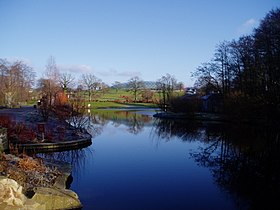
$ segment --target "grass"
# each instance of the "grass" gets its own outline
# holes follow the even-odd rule
[[[90,103],[90,108],[96,109],[109,108],[123,108],[131,106],[145,107],[150,108],[154,108],[158,106],[156,104],[148,103],[123,103],[107,101],[97,101],[95,102],[88,102],[89,105]]]
[[[86,100],[86,105],[90,104],[90,108],[92,109],[111,108],[124,108],[130,106],[139,106],[143,107],[154,108],[158,107],[157,104],[149,103],[134,103],[132,102],[134,98],[133,94],[130,91],[122,89],[109,89],[106,92],[100,91],[95,92],[92,97],[93,101],[89,102],[88,96],[86,92],[84,91],[78,93],[79,96],[83,98],[83,100]],[[154,91],[153,101],[159,101],[159,94],[155,92]],[[26,103],[29,105],[33,105],[37,103],[37,101],[35,100],[31,100]],[[181,95],[184,93],[182,92],[176,92],[177,95]],[[141,95],[140,93],[137,99],[137,100],[141,100]]]
[[[132,96],[131,92],[124,90],[119,90],[109,89],[109,91],[103,94],[101,94],[101,96],[97,99],[100,101],[109,101],[116,100],[125,101],[125,98],[124,100],[123,96],[128,97],[133,97],[133,94]]]
[[[158,107],[154,104],[150,103],[134,103],[132,102],[134,97],[132,93],[126,90],[120,89],[119,90],[113,89],[109,89],[107,92],[103,93],[101,91],[96,94],[93,102],[88,102],[86,103],[91,105],[89,106],[94,109],[107,108],[124,108],[130,106],[153,107],[151,108]],[[155,97],[159,96],[156,93],[154,97]],[[139,98],[140,100],[140,95]]]
[[[89,105],[90,103],[90,108],[96,109],[107,108],[122,108],[126,107],[126,105],[122,103],[113,102],[107,101],[97,101],[95,102],[88,102]]]

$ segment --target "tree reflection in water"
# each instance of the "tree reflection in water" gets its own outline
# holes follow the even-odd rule
[[[143,129],[145,124],[146,124],[152,121],[152,117],[145,115],[139,114],[135,111],[121,110],[99,110],[94,113],[98,118],[102,119],[105,123],[111,122],[116,127],[120,127],[118,126],[123,125],[127,126],[127,131],[133,134],[137,134],[141,132]]]
[[[192,151],[190,155],[201,166],[207,167],[211,170],[215,182],[224,190],[230,193],[234,199],[239,209],[280,209],[280,149],[279,128],[270,128],[256,127],[248,125],[239,125],[216,123],[200,123],[191,121],[159,120],[155,120],[155,132],[159,139],[166,139],[170,140],[173,135],[179,137],[184,141],[192,141],[196,140],[204,143],[202,147],[199,147],[197,151]]]
[[[89,113],[86,115],[80,117],[79,121],[83,123],[83,128],[87,130],[91,134],[93,139],[97,136],[101,134],[103,130],[103,128],[107,123],[112,122],[115,126],[122,125],[126,125],[129,133],[137,134],[142,131],[145,123],[149,123],[152,119],[150,116],[140,115],[135,112],[127,111],[115,111],[105,114],[101,112],[101,114],[93,113]],[[85,148],[83,149],[79,149],[75,150],[47,153],[39,154],[39,156],[50,161],[62,161],[71,164],[72,168],[72,172],[78,175],[80,172],[84,171],[86,159],[92,158],[86,156],[93,153],[90,148]]]
[[[80,149],[65,151],[49,153],[42,153],[37,155],[39,156],[46,160],[53,162],[64,162],[70,164],[71,166],[72,173],[75,173],[77,178],[78,176],[79,178],[79,174],[84,171],[85,171],[86,160],[91,158],[92,160],[93,152],[91,148],[82,148],[84,149]]]

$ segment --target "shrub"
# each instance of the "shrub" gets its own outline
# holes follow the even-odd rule
[[[175,112],[190,113],[188,114],[194,113],[200,111],[201,107],[201,101],[198,97],[194,96],[191,96],[187,97],[180,97],[172,98],[170,101],[170,105],[169,107],[170,111]]]

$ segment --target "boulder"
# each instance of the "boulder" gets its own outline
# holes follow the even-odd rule
[[[78,195],[74,192],[70,190],[64,189],[39,187],[34,189],[35,193],[35,195],[31,198],[32,202],[45,204],[47,210],[70,209],[82,208],[82,205],[78,198]]]
[[[19,185],[15,180],[11,179],[1,176],[0,179],[0,209],[3,210],[45,210],[46,206],[43,204],[38,203],[34,201],[29,200],[22,192],[22,186]]]

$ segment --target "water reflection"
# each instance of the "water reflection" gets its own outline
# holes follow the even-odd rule
[[[280,209],[279,199],[280,193],[280,155],[279,128],[269,128],[255,127],[248,125],[216,124],[204,124],[196,122],[188,121],[157,120],[155,123],[155,133],[162,139],[171,139],[172,136],[178,136],[184,141],[192,141],[195,139],[204,143],[195,151],[191,151],[191,157],[201,166],[207,167],[211,170],[215,182],[224,190],[230,193],[235,200],[238,208],[251,209]]]
[[[44,153],[38,154],[38,156],[42,158],[51,162],[65,162],[71,165],[72,169],[72,173],[75,173],[78,178],[79,174],[85,171],[86,160],[92,158],[93,152],[91,148],[86,148],[82,149],[72,150],[60,152]]]
[[[150,116],[140,114],[135,111],[121,110],[99,110],[94,112],[93,112],[95,116],[97,116],[104,122],[103,126],[104,125],[109,122],[113,122],[111,123],[116,127],[120,127],[118,126],[123,125],[127,126],[127,130],[128,132],[136,135],[136,134],[140,133],[143,129],[144,125],[149,123],[152,121],[152,117]]]
[[[161,139],[163,139],[169,141],[173,137],[175,136],[180,138],[184,141],[189,141],[198,139],[198,137],[202,134],[203,130],[200,129],[202,124],[195,121],[174,120],[159,119],[155,119],[154,124],[154,129],[152,133]]]
[[[85,116],[86,127],[93,137],[93,146],[86,149],[48,154],[43,154],[44,158],[65,161],[72,164],[75,183],[79,178],[79,173],[84,179],[78,186],[84,186],[90,188],[85,190],[77,188],[80,196],[89,207],[94,198],[94,205],[105,206],[109,203],[119,203],[120,199],[124,202],[120,204],[124,206],[134,202],[134,196],[139,195],[143,200],[143,206],[155,195],[154,207],[170,204],[176,200],[180,200],[181,204],[187,206],[192,199],[186,197],[196,196],[196,190],[201,187],[205,187],[199,194],[201,201],[212,198],[210,194],[206,199],[201,194],[208,187],[201,184],[195,185],[197,179],[191,175],[199,176],[201,171],[191,166],[190,160],[195,161],[194,165],[198,165],[210,169],[214,182],[224,191],[228,193],[235,201],[237,209],[280,209],[280,204],[278,200],[280,196],[280,149],[279,128],[271,128],[255,127],[248,125],[239,125],[216,123],[205,123],[193,121],[175,120],[166,120],[154,119],[150,116],[131,111],[121,110],[100,110]],[[111,136],[106,134],[107,128],[125,128],[129,135],[125,134],[118,129],[114,129],[114,141],[110,141]],[[177,154],[185,152],[189,142],[193,142],[191,150],[186,150],[191,159],[186,160],[185,155],[182,159]],[[162,143],[162,149],[154,150],[150,148],[150,141],[156,139],[159,147]],[[176,193],[176,197],[169,200],[164,196],[168,194]],[[108,201],[106,196],[92,196],[88,191],[94,193],[109,196]],[[103,134],[96,145],[94,141]],[[132,138],[136,141],[129,141],[125,138]],[[166,189],[163,195],[159,189]],[[175,144],[163,144],[167,141]],[[96,150],[97,155],[92,151]]]

